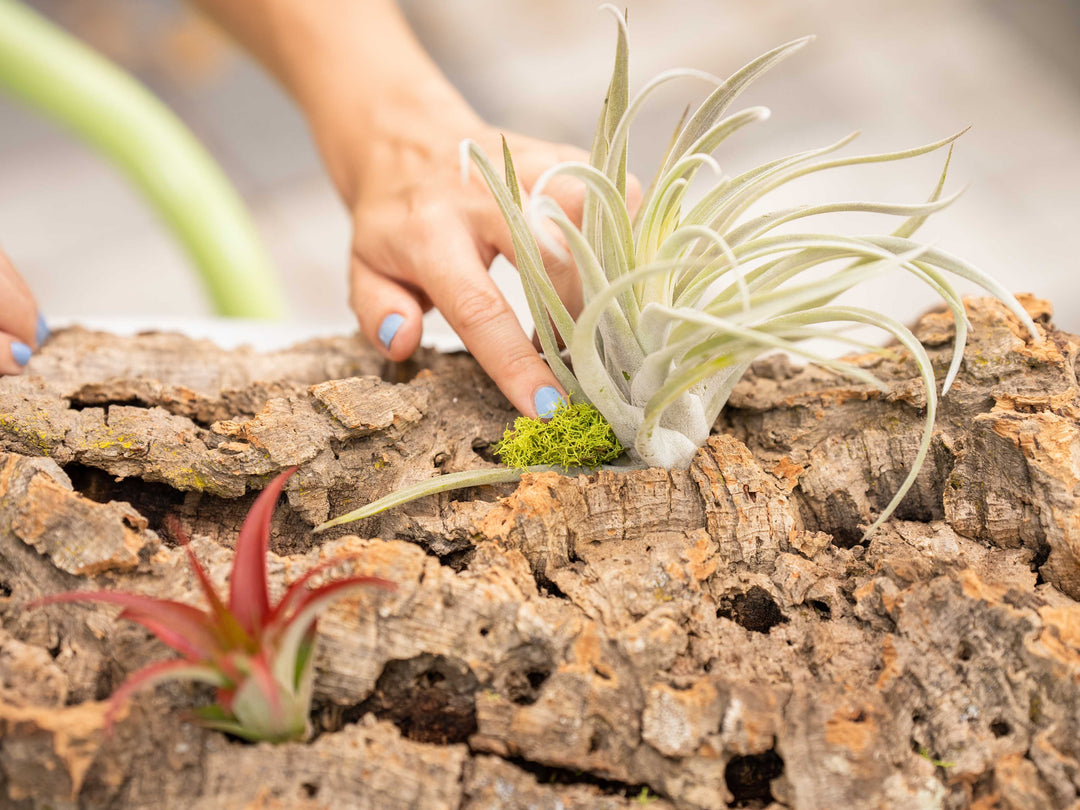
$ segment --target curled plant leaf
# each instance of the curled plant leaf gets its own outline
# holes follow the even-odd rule
[[[228,601],[223,600],[185,541],[188,558],[209,606],[203,609],[174,601],[114,591],[73,591],[45,597],[33,605],[89,601],[122,606],[120,617],[142,625],[164,643],[180,653],[180,659],[152,664],[130,675],[111,697],[107,721],[111,725],[118,709],[136,691],[169,680],[195,680],[216,687],[217,704],[197,710],[196,717],[204,725],[254,741],[280,741],[302,739],[307,732],[313,673],[313,653],[318,615],[331,604],[361,587],[395,588],[393,583],[376,577],[358,576],[335,580],[314,589],[308,586],[313,576],[347,560],[341,557],[314,567],[292,583],[276,605],[270,599],[265,567],[274,508],[285,482],[295,471],[294,467],[274,479],[258,496],[239,531],[231,574]]]

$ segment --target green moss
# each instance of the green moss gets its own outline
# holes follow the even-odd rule
[[[594,406],[583,403],[577,403],[559,407],[549,421],[525,417],[516,418],[513,429],[507,429],[501,441],[495,445],[494,451],[504,463],[513,468],[520,469],[535,465],[556,465],[564,468],[579,467],[595,467],[614,460],[624,452],[611,426]]]

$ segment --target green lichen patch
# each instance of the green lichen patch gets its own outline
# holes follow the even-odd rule
[[[624,451],[611,426],[594,406],[584,403],[575,403],[559,407],[548,421],[526,417],[518,417],[494,448],[494,452],[508,466],[521,469],[535,465],[556,465],[568,469],[574,467],[596,467],[618,458]]]

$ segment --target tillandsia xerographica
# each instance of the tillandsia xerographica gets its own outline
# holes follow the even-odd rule
[[[277,498],[295,468],[276,477],[259,495],[246,517],[237,538],[227,605],[221,598],[198,560],[184,541],[193,570],[208,603],[208,609],[137,594],[108,591],[77,591],[52,595],[39,600],[35,605],[89,601],[120,605],[123,609],[120,618],[138,622],[183,657],[150,665],[131,674],[112,695],[106,719],[109,726],[119,708],[137,690],[169,680],[199,681],[216,687],[217,703],[194,711],[199,723],[253,741],[281,741],[301,739],[307,734],[312,688],[317,617],[330,605],[359,587],[376,586],[392,590],[394,584],[376,577],[356,576],[338,579],[315,589],[307,587],[313,576],[347,560],[341,557],[314,567],[291,584],[277,604],[270,604],[266,568],[271,520]]]
[[[847,157],[828,157],[855,139],[853,134],[824,147],[782,157],[731,177],[723,174],[712,153],[739,129],[770,116],[767,107],[752,107],[728,114],[732,103],[755,78],[810,42],[810,36],[774,48],[723,80],[695,70],[670,70],[658,75],[631,98],[628,88],[628,37],[625,17],[609,5],[619,24],[615,65],[588,161],[556,164],[537,180],[527,201],[522,198],[506,144],[502,177],[475,142],[462,143],[463,171],[470,157],[494,195],[511,232],[518,267],[545,357],[574,403],[592,403],[608,421],[633,462],[672,469],[688,467],[744,371],[763,353],[781,350],[885,391],[886,385],[862,367],[812,351],[804,342],[815,337],[839,340],[863,350],[885,352],[843,334],[852,325],[871,325],[893,338],[913,356],[926,392],[925,422],[919,450],[905,480],[869,531],[891,514],[911,486],[929,448],[937,401],[934,372],[925,348],[905,326],[881,312],[837,303],[839,295],[886,272],[905,272],[934,290],[951,310],[956,328],[953,356],[941,389],[946,393],[960,368],[968,327],[963,305],[950,277],[970,280],[1001,300],[1037,340],[1039,336],[1030,317],[1006,289],[964,260],[910,238],[929,216],[957,199],[942,196],[952,147],[959,134],[905,151]],[[748,217],[747,211],[771,192],[799,178],[828,169],[912,158],[949,147],[938,183],[925,203],[901,204],[856,201],[803,205]],[[704,79],[716,87],[691,115],[684,116],[635,215],[626,206],[627,144],[629,128],[654,90],[683,76]],[[557,226],[582,278],[584,308],[576,317],[566,309],[544,269],[538,239],[548,239],[545,219]],[[903,217],[898,227],[888,235],[849,236],[818,232],[776,232],[779,226],[834,212],[866,212]],[[438,478],[398,492],[318,528],[358,519],[426,493],[513,478],[513,470],[487,470]],[[548,181],[563,174],[578,179],[587,189],[580,228],[543,192]],[[703,168],[713,171],[716,181],[695,203],[687,202],[687,188]],[[559,355],[559,339],[569,350],[569,363]]]

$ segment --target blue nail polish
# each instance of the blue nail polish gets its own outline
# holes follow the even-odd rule
[[[534,407],[539,418],[547,418],[552,416],[560,405],[567,405],[566,399],[553,386],[546,386],[539,389],[534,395]]]
[[[404,323],[405,319],[401,314],[395,313],[391,313],[384,318],[378,329],[377,335],[379,340],[386,349],[389,349],[392,342],[401,325]]]
[[[39,313],[37,321],[35,338],[36,342],[39,347],[51,336],[51,331],[47,325],[42,315]]]
[[[19,366],[26,366],[30,359],[32,352],[30,347],[24,343],[17,341],[12,341],[10,345],[10,349],[12,357]]]

